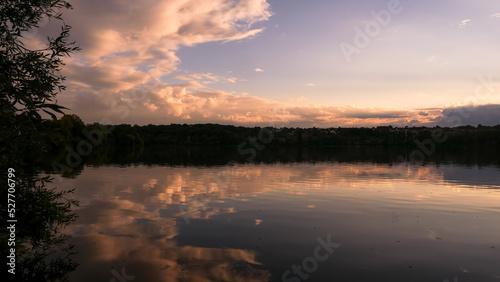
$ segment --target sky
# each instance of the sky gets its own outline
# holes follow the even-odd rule
[[[496,125],[500,122],[500,2],[495,0],[400,0],[267,0],[70,0],[74,10],[62,10],[65,22],[72,26],[71,40],[75,40],[82,50],[67,60],[62,72],[66,77],[67,90],[57,96],[59,104],[67,106],[87,123],[135,124],[212,123],[248,126],[329,127],[411,126]],[[46,35],[60,29],[60,21],[43,21],[39,29],[27,36],[28,45],[41,46]]]

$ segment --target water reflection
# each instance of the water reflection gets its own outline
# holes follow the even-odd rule
[[[4,183],[16,184],[9,186],[10,190],[5,189],[3,194],[7,200],[6,192],[9,192],[9,205],[0,208],[5,216],[0,239],[3,247],[0,252],[6,265],[4,277],[9,277],[9,281],[67,281],[68,275],[77,268],[78,264],[74,259],[75,253],[74,246],[67,241],[70,237],[65,231],[65,227],[69,226],[78,218],[72,208],[78,205],[77,201],[71,199],[72,195],[72,190],[62,190],[56,191],[56,188],[48,188],[51,180],[47,177],[39,177],[33,176],[33,171],[21,169],[9,169],[9,179],[14,181],[7,181],[7,173],[0,176]]]
[[[463,281],[498,281],[500,274],[498,264],[500,257],[499,227],[500,203],[498,168],[492,167],[467,167],[450,164],[407,165],[364,163],[319,162],[315,163],[238,164],[227,166],[153,166],[137,165],[129,167],[110,166],[86,167],[76,179],[66,179],[64,186],[79,187],[74,196],[80,201],[79,220],[69,230],[77,247],[81,265],[71,278],[72,281],[87,281],[93,278],[108,280],[113,278],[112,269],[121,273],[122,267],[138,281],[280,281],[283,272],[310,255],[316,244],[315,238],[330,235],[343,246],[316,270],[307,281],[441,281],[457,276]],[[480,179],[474,180],[467,176],[481,174]]]
[[[151,146],[143,150],[131,150],[130,148],[114,147],[109,148],[99,147],[79,165],[68,170],[64,170],[64,177],[74,177],[79,175],[86,165],[92,166],[113,165],[127,166],[139,164],[150,165],[165,165],[176,166],[185,165],[208,166],[219,166],[234,162],[242,164],[248,163],[247,156],[239,154],[237,147],[185,147]],[[266,164],[283,163],[328,162],[339,163],[366,162],[380,164],[388,164],[401,162],[401,158],[407,159],[412,150],[407,148],[373,147],[283,147],[271,148],[258,152],[253,162]],[[458,164],[466,166],[477,166],[482,167],[489,166],[500,168],[500,151],[488,149],[482,150],[466,151],[455,149],[439,149],[432,155],[426,158],[426,164]],[[59,155],[49,155],[43,157],[42,165],[48,173],[52,172],[54,161],[65,165],[67,152],[62,150]]]
[[[128,209],[122,206],[118,208],[121,212],[110,212],[111,206],[105,205],[101,202],[88,207],[94,212],[87,210],[82,211],[83,218],[89,213],[103,213],[111,216],[109,220],[103,220],[90,226],[78,225],[78,242],[81,254],[85,261],[72,278],[76,281],[87,281],[97,278],[114,278],[109,270],[125,268],[127,274],[138,277],[138,281],[252,281],[246,279],[251,278],[255,281],[267,281],[271,275],[256,261],[256,253],[251,251],[227,248],[210,248],[190,246],[180,246],[172,239],[177,236],[178,229],[173,218],[155,217],[148,213]],[[120,213],[125,218],[119,218]],[[118,218],[118,223],[114,221]]]

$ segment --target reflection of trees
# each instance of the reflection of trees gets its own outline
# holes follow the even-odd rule
[[[2,131],[8,133],[0,137],[2,152],[0,159],[0,179],[3,183],[7,183],[7,169],[12,167],[15,171],[15,195],[16,243],[16,274],[8,281],[54,281],[65,280],[70,272],[76,268],[77,264],[72,258],[72,246],[66,243],[69,236],[62,233],[63,229],[76,219],[76,215],[71,208],[78,203],[64,197],[73,191],[61,191],[47,188],[46,184],[51,180],[46,177],[42,178],[37,176],[38,172],[33,163],[32,157],[28,154],[37,143],[38,135],[33,132],[30,126],[36,127],[40,123],[36,120],[29,120],[18,116],[16,125],[10,128],[2,126]],[[7,185],[2,185],[0,196],[1,200],[1,218],[6,222],[7,210]],[[3,237],[2,242],[1,255],[5,259],[7,255],[7,238]],[[6,226],[2,226],[2,233],[7,234]],[[13,134],[12,131],[18,131],[20,134]]]
[[[72,246],[65,242],[70,236],[62,233],[63,229],[76,219],[76,215],[71,208],[78,203],[64,197],[73,191],[59,191],[47,188],[46,184],[51,180],[47,177],[42,178],[37,176],[37,171],[31,164],[32,162],[17,149],[26,145],[25,135],[19,135],[11,139],[13,146],[9,146],[10,151],[5,151],[0,160],[1,168],[0,178],[3,183],[7,183],[7,168],[15,168],[15,196],[16,242],[16,274],[8,281],[54,281],[63,280],[76,268],[77,264],[72,258]],[[2,258],[7,257],[7,238],[2,238]],[[1,202],[2,219],[7,214],[6,200]],[[1,199],[7,199],[7,189],[5,184],[1,190]],[[6,226],[2,226],[2,233],[7,234]]]
[[[72,277],[77,281],[87,281],[93,277],[111,278],[110,269],[114,268],[119,271],[125,266],[127,274],[137,277],[141,281],[253,281],[268,281],[268,270],[259,263],[258,254],[250,249],[241,249],[231,241],[231,232],[217,234],[221,241],[213,242],[205,240],[203,232],[188,232],[188,241],[183,239],[184,220],[178,209],[178,205],[185,205],[188,217],[197,223],[205,223],[218,220],[216,216],[236,210],[232,200],[245,200],[246,196],[280,189],[284,193],[306,194],[313,190],[362,189],[367,192],[368,198],[379,193],[380,189],[391,188],[398,182],[416,183],[424,180],[436,184],[444,182],[441,170],[436,166],[399,167],[366,163],[344,163],[340,166],[329,163],[310,164],[236,165],[229,167],[171,167],[159,166],[147,167],[142,165],[125,169],[115,166],[84,170],[79,178],[65,180],[83,187],[74,192],[83,207],[79,210],[80,220],[72,226],[71,233],[78,239],[78,254],[85,258],[86,263],[78,268]],[[227,169],[223,175],[230,177],[226,185],[217,187],[213,175]],[[415,190],[416,200],[428,194]],[[401,189],[404,196],[411,195]]]
[[[57,105],[55,95],[66,87],[61,83],[65,80],[59,73],[64,57],[77,50],[72,43],[67,42],[70,27],[64,24],[59,34],[54,38],[48,37],[45,48],[34,50],[29,49],[24,43],[23,35],[39,26],[44,17],[54,20],[62,20],[58,10],[71,7],[65,0],[35,1],[1,0],[0,5],[0,178],[2,185],[0,189],[2,220],[15,219],[15,242],[16,260],[15,275],[10,274],[8,281],[51,281],[66,280],[69,272],[75,269],[77,264],[71,259],[72,246],[66,243],[69,236],[62,233],[63,229],[76,219],[76,215],[70,210],[77,202],[63,198],[72,191],[58,191],[46,187],[49,178],[40,178],[34,164],[34,154],[42,148],[42,122],[41,111],[55,119],[57,114],[61,114],[63,107]],[[7,168],[15,170],[13,178],[15,182],[15,218],[7,214]],[[1,255],[5,259],[12,246],[7,247],[7,237],[1,236]],[[2,226],[2,233],[7,234],[6,226]]]
[[[139,163],[150,165],[188,165],[219,166],[234,163],[248,163],[245,155],[240,155],[236,147],[204,146],[147,146],[139,150],[133,150],[129,147],[117,146],[110,146],[105,144],[95,147],[92,153],[78,166],[73,168],[72,175],[64,175],[69,176],[78,175],[85,165],[98,166],[102,165],[115,164],[123,166],[129,166]],[[361,147],[330,148],[314,147],[278,147],[276,148],[267,148],[256,155],[255,162],[268,163],[334,162],[345,163],[365,162],[370,163],[399,163],[401,155],[407,157],[413,150],[405,148]],[[500,152],[492,151],[485,147],[485,150],[476,150],[466,151],[455,149],[446,149],[438,150],[426,159],[429,163],[444,164],[452,163],[484,166],[493,165],[500,167]],[[55,161],[64,162],[67,152],[63,150],[57,155],[53,154],[44,156],[41,161],[45,171],[49,173],[52,169],[51,163]]]
[[[76,214],[70,210],[77,202],[73,200],[67,200],[63,197],[72,191],[57,191],[45,187],[46,178],[42,179],[35,177],[27,176],[22,179],[18,178],[17,203],[17,216],[18,222],[17,237],[18,241],[17,246],[19,253],[17,279],[22,277],[21,281],[31,281],[36,280],[53,281],[65,279],[68,274],[76,268],[77,264],[71,257],[74,253],[72,245],[65,243],[71,236],[61,233],[63,229],[76,219]]]

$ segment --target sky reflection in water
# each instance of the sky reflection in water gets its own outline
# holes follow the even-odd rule
[[[282,274],[312,256],[320,238],[331,236],[331,240],[342,245],[311,273],[304,272],[309,281],[454,281],[500,281],[500,177],[499,168],[449,165],[392,166],[387,164],[361,163],[296,163],[292,164],[247,164],[213,167],[191,166],[112,166],[88,167],[75,179],[66,179],[56,186],[77,188],[74,196],[80,201],[79,220],[69,230],[77,247],[80,266],[71,276],[72,281],[88,281],[93,278],[108,281],[115,277],[111,269],[135,277],[133,281],[282,281]],[[297,275],[289,274],[289,281],[305,281]]]

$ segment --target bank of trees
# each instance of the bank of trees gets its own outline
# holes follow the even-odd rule
[[[3,200],[0,206],[3,222],[8,218],[18,220],[15,224],[9,223],[9,232],[4,224],[1,228],[1,234],[15,234],[14,240],[9,236],[2,236],[0,252],[4,260],[4,276],[9,281],[66,281],[69,273],[75,269],[77,264],[72,258],[73,246],[66,241],[70,237],[60,231],[76,219],[76,215],[71,208],[78,203],[66,197],[72,191],[49,189],[46,184],[51,178],[39,176],[40,171],[36,163],[35,153],[45,150],[46,139],[43,119],[40,114],[44,113],[53,118],[63,113],[64,107],[57,104],[56,95],[65,88],[63,83],[64,77],[59,73],[65,57],[78,50],[74,44],[68,41],[70,27],[63,23],[60,11],[71,7],[68,2],[61,0],[1,0],[0,5],[0,179],[1,183],[0,195]],[[24,43],[24,35],[29,32],[33,35],[44,18],[61,24],[60,33],[53,37],[46,38],[45,47],[30,50]],[[71,130],[79,131],[75,125],[70,125]]]
[[[100,132],[103,146],[114,146],[134,148],[155,145],[182,146],[237,146],[245,142],[251,144],[251,139],[256,138],[263,132],[269,142],[267,146],[387,146],[412,147],[416,146],[415,140],[421,141],[432,138],[432,131],[437,130],[443,130],[447,139],[439,146],[448,147],[466,148],[479,147],[500,147],[500,125],[494,126],[465,126],[453,128],[446,128],[410,127],[400,128],[389,126],[366,128],[277,128],[243,127],[227,125],[209,124],[196,124],[192,125],[184,124],[134,126],[126,124],[112,126],[108,125],[92,124],[85,125],[77,115],[67,115],[58,120],[44,122],[45,140],[47,146],[53,150],[58,150],[68,145],[73,146],[87,137],[81,132],[88,131]]]

